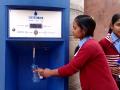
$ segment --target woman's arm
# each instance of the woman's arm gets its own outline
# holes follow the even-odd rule
[[[38,69],[34,71],[38,72],[39,76],[42,76],[46,78],[53,76],[59,76],[58,69],[52,69],[52,70],[47,68],[45,69],[38,68]]]

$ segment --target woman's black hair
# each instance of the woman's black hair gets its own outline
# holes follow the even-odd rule
[[[117,13],[113,15],[111,20],[111,24],[114,25],[116,21],[117,22],[120,18],[120,13]],[[112,33],[112,29],[110,27],[108,33]]]
[[[75,19],[74,21],[76,22],[79,27],[81,27],[84,31],[85,29],[86,34],[85,32],[85,37],[88,36],[93,36],[96,25],[96,23],[92,17],[88,15],[78,15]]]

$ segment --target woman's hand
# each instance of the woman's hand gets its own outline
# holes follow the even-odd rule
[[[43,76],[43,77],[47,78],[51,76],[58,76],[59,74],[58,75],[58,70],[56,69],[51,70],[47,68],[46,69],[38,68],[38,69],[34,71],[38,72],[39,76]]]
[[[44,77],[47,78],[51,76],[51,70],[46,68],[47,69],[38,69],[39,76],[40,75]]]
[[[112,74],[116,75],[120,75],[120,67],[111,67]]]

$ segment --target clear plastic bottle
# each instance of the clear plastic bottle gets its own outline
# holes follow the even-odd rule
[[[38,73],[34,71],[34,70],[38,68],[38,65],[32,64],[32,67],[33,75],[32,79],[34,83],[38,83],[40,80]]]

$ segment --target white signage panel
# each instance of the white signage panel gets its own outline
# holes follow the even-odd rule
[[[61,28],[62,12],[60,11],[45,11],[35,10],[37,11],[33,10],[18,10],[10,9],[9,12],[9,31],[8,33],[9,37],[15,38],[13,37],[20,38],[61,38]]]

